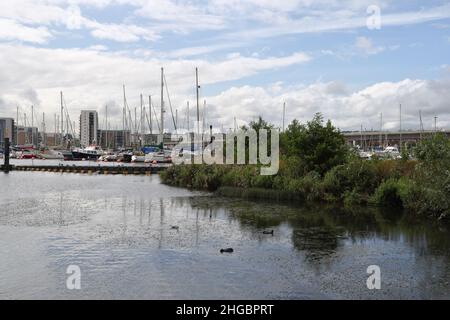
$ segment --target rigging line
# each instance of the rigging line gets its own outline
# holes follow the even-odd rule
[[[131,113],[126,96],[126,92],[124,95],[125,113],[125,123],[127,130],[129,130],[131,134],[132,133],[133,125]],[[128,112],[128,118],[127,115],[127,110]]]
[[[147,111],[145,101],[143,103],[144,108],[143,111],[144,120],[143,121],[143,125],[144,129],[142,130],[146,130],[145,127],[145,121],[147,121],[147,125],[150,133],[151,133],[151,127]],[[149,110],[151,116],[151,106],[149,103]],[[145,136],[145,133],[144,134]]]
[[[165,75],[164,73],[164,80],[167,94],[169,102],[169,104],[171,112],[173,122],[175,130],[176,131],[177,131],[177,127],[175,119],[173,112],[170,96],[168,86]]]
[[[151,109],[153,110],[156,122],[158,127],[158,131],[162,130],[161,129],[158,118],[156,112],[155,108],[154,107],[152,102],[151,105]]]
[[[65,99],[64,95],[63,97],[63,104],[66,115],[66,116],[68,120],[69,126],[70,124],[71,133],[73,136],[74,139],[75,137],[75,133],[74,129],[72,125],[72,123],[69,112],[68,111],[67,105]]]
[[[145,117],[147,121],[147,123],[150,129],[150,123],[149,118],[147,112],[145,112]],[[150,111],[151,113],[151,110]]]

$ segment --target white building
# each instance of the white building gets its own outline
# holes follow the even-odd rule
[[[81,146],[88,147],[86,146],[94,145],[98,144],[98,115],[97,111],[87,110],[82,110],[80,117],[80,140]]]

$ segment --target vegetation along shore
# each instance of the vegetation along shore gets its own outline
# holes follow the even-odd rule
[[[402,150],[402,159],[377,159],[365,160],[360,158],[354,150],[345,143],[343,135],[329,122],[324,122],[321,115],[317,114],[312,120],[303,125],[295,119],[285,131],[280,134],[280,170],[276,176],[261,176],[258,165],[178,165],[170,168],[161,174],[163,182],[175,186],[214,191],[222,195],[257,199],[284,200],[303,202],[340,204],[347,207],[365,205],[404,209],[408,214],[449,222],[450,218],[450,141],[444,136],[438,133],[424,137],[419,143],[408,150]],[[249,126],[257,131],[261,129],[273,129],[273,126],[260,119]]]

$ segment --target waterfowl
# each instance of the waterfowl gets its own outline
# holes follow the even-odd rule
[[[228,249],[222,249],[221,248],[220,253],[232,253],[235,251],[231,248],[226,248]]]
[[[179,230],[179,226],[171,226],[171,229],[174,230]]]
[[[263,234],[270,235],[274,235],[274,230],[270,230],[272,231],[263,231]]]

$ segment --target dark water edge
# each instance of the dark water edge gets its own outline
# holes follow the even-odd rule
[[[353,208],[349,210],[328,206],[310,206],[272,201],[252,201],[175,188],[161,184],[158,176],[107,176],[67,174],[14,172],[0,178],[0,299],[307,299],[450,299],[450,232],[445,226],[414,220],[400,212],[388,212],[372,208]],[[68,291],[65,285],[66,267],[71,264],[79,265],[82,271],[82,291]],[[367,290],[368,265],[379,265],[382,273],[382,290]],[[234,247],[234,254],[220,254],[219,250],[225,247]],[[273,235],[262,234],[266,230],[275,230]],[[173,225],[179,226],[179,230],[172,230]]]

